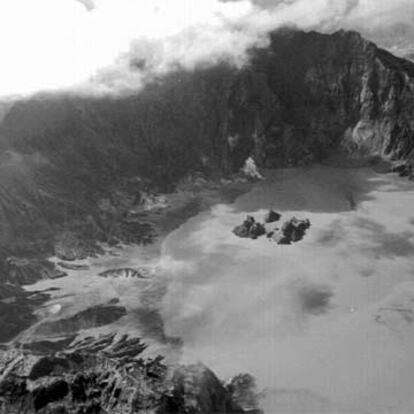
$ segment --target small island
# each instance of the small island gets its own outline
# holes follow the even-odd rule
[[[274,210],[269,210],[264,217],[264,223],[257,222],[253,216],[247,216],[241,225],[237,226],[233,229],[233,233],[240,238],[245,238],[256,239],[264,235],[269,239],[280,245],[289,245],[302,240],[311,225],[310,221],[307,219],[300,219],[293,217],[287,220],[280,226],[276,226],[270,229],[269,228],[269,224],[278,223],[282,220],[282,215]]]

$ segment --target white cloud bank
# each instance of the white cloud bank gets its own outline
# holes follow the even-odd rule
[[[41,90],[57,90],[77,87],[97,91],[115,91],[131,87],[139,87],[143,75],[139,68],[155,73],[163,73],[179,65],[189,69],[200,63],[212,63],[225,59],[237,64],[243,64],[246,49],[251,46],[265,44],[267,32],[284,24],[294,24],[303,29],[315,28],[327,31],[341,27],[360,28],[374,35],[379,29],[384,30],[384,24],[397,26],[410,23],[414,16],[414,0],[247,0],[231,1],[209,0],[0,0],[0,95],[32,93]]]

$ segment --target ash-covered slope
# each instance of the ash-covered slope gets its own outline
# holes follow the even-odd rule
[[[210,68],[201,68],[193,72],[177,72],[154,82],[135,95],[124,97],[82,97],[70,95],[39,95],[27,100],[4,106],[0,126],[0,276],[1,282],[15,284],[22,279],[32,281],[39,277],[37,269],[48,269],[42,276],[57,275],[48,266],[37,262],[31,267],[30,260],[57,252],[64,258],[81,257],[95,252],[94,241],[116,242],[122,240],[137,242],[150,240],[151,230],[136,219],[128,218],[128,210],[145,190],[170,190],[178,180],[190,173],[197,172],[206,176],[228,174],[239,169],[249,155],[261,166],[277,167],[307,163],[320,159],[333,150],[343,148],[358,154],[375,154],[396,159],[412,159],[414,152],[414,63],[393,56],[364,39],[358,33],[341,31],[331,35],[284,30],[272,34],[268,48],[251,50],[249,63],[239,70],[224,64]]]

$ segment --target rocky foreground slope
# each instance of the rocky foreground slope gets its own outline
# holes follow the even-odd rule
[[[40,342],[31,348],[7,353],[0,358],[0,413],[9,414],[39,413],[56,414],[153,413],[165,414],[249,413],[260,413],[253,407],[257,403],[255,394],[254,383],[249,375],[239,375],[225,385],[206,367],[201,364],[168,368],[163,362],[162,358],[148,359],[141,356],[146,347],[139,339],[125,337],[117,338],[113,335],[107,335],[99,338],[87,338],[66,346],[64,350],[54,352],[44,351]]]

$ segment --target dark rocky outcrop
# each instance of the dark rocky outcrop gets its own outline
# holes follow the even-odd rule
[[[311,224],[309,219],[301,220],[294,217],[289,220],[283,223],[282,228],[268,234],[271,239],[279,244],[284,245],[288,245],[302,240],[307,230],[310,228]]]
[[[116,339],[113,334],[97,338],[87,338],[79,342],[75,342],[64,351],[47,355],[22,354],[18,351],[10,351],[3,353],[0,362],[3,374],[0,379],[0,412],[5,413],[63,412],[68,414],[109,412],[114,413],[137,412],[141,409],[153,408],[157,406],[160,393],[168,392],[165,381],[167,369],[160,358],[143,360],[138,358],[145,348],[139,339],[124,337]]]
[[[265,224],[263,224],[256,222],[255,218],[248,215],[242,225],[237,226],[233,229],[233,233],[238,237],[256,239],[266,234],[267,238],[272,240],[281,245],[285,245],[297,242],[303,239],[304,235],[311,225],[310,221],[307,219],[301,220],[294,217],[284,222],[281,228],[277,227],[268,232],[265,226],[278,221],[281,219],[282,215],[272,210],[270,210],[265,216]]]
[[[241,225],[237,226],[233,229],[233,233],[239,237],[244,238],[249,238],[250,236],[250,229],[256,220],[251,216],[247,216],[243,223]]]
[[[282,218],[281,214],[273,210],[269,210],[265,215],[264,218],[264,222],[267,223],[273,223],[278,221]]]
[[[265,228],[262,223],[255,222],[250,228],[249,233],[250,231],[250,238],[255,239],[265,234],[266,232]]]
[[[243,238],[247,238],[256,239],[266,233],[265,227],[260,223],[256,222],[252,216],[247,216],[243,224],[234,228],[233,233],[239,237]]]
[[[129,412],[139,413],[150,412],[162,414],[186,414],[237,413],[254,412],[245,410],[236,402],[238,394],[224,386],[210,370],[201,364],[168,368],[161,357],[153,358],[143,358],[142,353],[146,347],[139,339],[126,337],[116,338],[114,334],[97,338],[89,337],[70,345],[63,351],[46,355],[25,353],[15,350],[0,353],[0,414],[25,413],[63,413],[68,414],[91,413],[104,413],[119,414]]]

